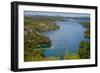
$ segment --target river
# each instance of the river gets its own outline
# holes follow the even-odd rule
[[[78,21],[76,20],[68,20],[70,21],[66,21],[56,22],[57,25],[60,26],[60,29],[56,30],[57,31],[52,31],[44,32],[43,34],[49,37],[50,37],[50,38],[52,42],[52,46],[50,48],[46,48],[44,53],[45,57],[56,56],[64,56],[66,53],[66,55],[69,54],[76,54],[76,52],[79,47],[80,41],[84,40],[88,40],[88,39],[84,37],[84,32],[86,29],[79,24],[79,19]]]

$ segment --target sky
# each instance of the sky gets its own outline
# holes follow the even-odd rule
[[[57,16],[70,17],[89,17],[91,15],[89,14],[85,13],[87,14],[83,13],[68,13],[56,12],[44,12],[40,11],[42,12],[38,11],[39,12],[35,11],[24,11],[24,15],[30,15],[28,16],[33,15],[31,16],[35,15],[39,15],[50,16]]]

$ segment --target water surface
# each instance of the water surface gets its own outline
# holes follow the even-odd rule
[[[50,48],[46,48],[45,53],[44,51],[44,55],[47,57],[54,56],[64,56],[66,54],[73,53],[71,54],[76,54],[76,52],[79,47],[80,42],[83,40],[89,40],[84,37],[84,32],[86,29],[79,24],[79,19],[78,21],[76,20],[69,20],[71,21],[56,22],[59,27],[60,25],[60,29],[59,29],[55,31],[44,32],[43,34],[49,37],[50,37],[50,38],[52,42],[52,46]]]

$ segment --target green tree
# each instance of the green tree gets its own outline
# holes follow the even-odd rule
[[[90,43],[87,41],[81,41],[80,44],[80,46],[78,50],[78,55],[79,55],[81,59],[89,59],[90,57]]]

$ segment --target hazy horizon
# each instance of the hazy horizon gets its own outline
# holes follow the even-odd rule
[[[65,12],[67,13],[59,12],[48,12],[36,11],[24,11],[24,15],[27,16],[32,16],[39,15],[44,16],[42,15],[47,16],[56,16],[69,17],[90,17],[90,14],[86,13],[69,13]]]

